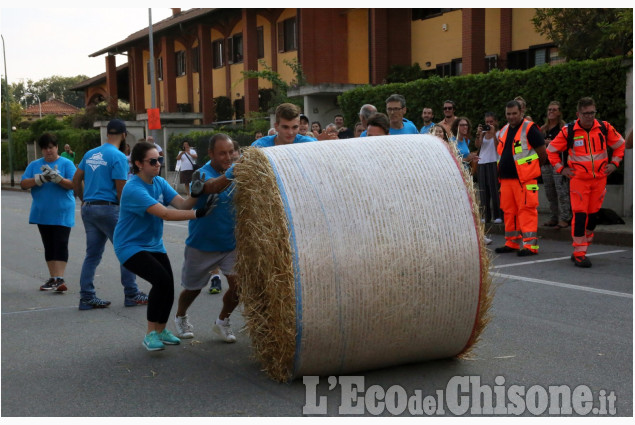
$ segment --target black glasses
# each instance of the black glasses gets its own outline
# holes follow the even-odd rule
[[[442,109],[447,110],[452,110],[455,108],[451,106],[449,107],[445,107]]]
[[[403,107],[399,107],[397,108],[386,108],[386,111],[389,113],[397,112],[403,109]]]
[[[159,159],[157,158],[151,158],[143,161],[148,161],[149,165],[151,166],[155,166],[159,163]]]

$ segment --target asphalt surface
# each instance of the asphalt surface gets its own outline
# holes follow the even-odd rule
[[[211,323],[221,309],[221,296],[202,293],[189,310],[196,338],[151,354],[140,345],[145,331],[145,307],[124,308],[117,261],[109,243],[96,276],[97,296],[113,302],[106,310],[78,311],[78,281],[84,253],[85,236],[77,204],[76,224],[71,233],[66,279],[69,290],[64,294],[43,293],[37,289],[48,278],[37,226],[27,224],[31,198],[27,192],[2,191],[1,284],[2,416],[303,416],[303,407],[314,403],[301,379],[283,385],[270,380],[251,357],[248,336],[237,331],[245,324],[239,311],[232,316],[238,343],[226,344],[212,333]],[[589,252],[594,267],[580,270],[570,263],[571,242],[542,239],[540,256],[524,258],[509,254],[496,257],[492,264],[497,286],[492,320],[470,360],[450,359],[363,372],[364,386],[379,385],[385,390],[399,384],[409,395],[420,389],[425,396],[444,392],[454,377],[477,376],[481,384],[498,385],[503,378],[505,388],[515,385],[527,387],[566,385],[572,389],[585,384],[593,392],[596,407],[599,392],[615,393],[616,416],[633,416],[633,265],[632,246],[593,245]],[[164,238],[176,280],[176,295],[180,290],[180,274],[187,223],[175,222],[166,224]],[[317,397],[326,396],[325,415],[339,415],[345,392],[322,376],[317,387]],[[503,236],[492,233],[493,247],[503,244]],[[140,288],[147,292],[150,284],[139,279]],[[372,415],[372,409],[365,409],[361,414]],[[444,415],[454,414],[446,407]],[[380,414],[390,416],[386,408]],[[521,415],[533,415],[525,409]]]

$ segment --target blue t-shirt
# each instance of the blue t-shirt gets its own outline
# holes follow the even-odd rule
[[[435,124],[432,121],[430,124],[426,126],[422,126],[421,131],[420,129],[420,134],[430,134],[431,129],[433,128]]]
[[[252,143],[251,146],[259,147],[261,148],[268,147],[272,147],[276,145],[274,141],[277,136],[275,134],[270,136],[266,136],[259,139]],[[293,142],[294,143],[301,143],[317,141],[317,139],[312,137],[307,136],[303,136],[299,134],[297,134]]]
[[[84,188],[83,201],[103,201],[118,202],[116,186],[113,180],[122,180],[126,181],[128,177],[128,161],[125,155],[110,143],[106,143],[101,146],[88,151],[84,156],[79,164],[78,168],[84,171]]]
[[[234,233],[235,227],[235,210],[233,204],[234,185],[232,184],[225,190],[219,194],[219,198],[214,209],[208,216],[195,220],[189,220],[189,234],[185,244],[199,250],[210,252],[223,252],[235,250],[236,242]],[[205,180],[216,178],[221,175],[212,167],[209,161],[199,171],[205,174]],[[201,195],[194,208],[203,208],[208,196]]]
[[[460,141],[457,142],[455,137],[450,139],[451,143],[453,141],[457,143],[457,148],[459,152],[463,158],[467,157],[470,152],[469,150],[469,146],[470,140],[468,139],[464,139]]]
[[[251,146],[260,148],[271,147],[275,147],[275,142],[274,142],[276,135],[272,135],[270,136],[265,136],[257,140],[251,144]],[[317,139],[309,136],[304,136],[297,134],[292,144],[299,143],[312,142],[317,141]],[[234,164],[227,170],[225,175],[232,180],[234,177],[233,170]]]
[[[56,183],[51,182],[47,182],[40,186],[35,186],[31,188],[32,201],[29,218],[29,224],[56,225],[68,227],[73,227],[75,223],[75,201],[73,190],[66,189]],[[44,158],[37,159],[28,165],[21,179],[33,178],[35,174],[42,174],[41,167],[46,164],[54,169],[57,165],[59,174],[64,178],[72,180],[76,170],[75,165],[69,160],[60,156],[58,159],[50,163],[46,162]]]
[[[403,127],[400,129],[394,129],[391,127],[388,134],[392,135],[415,134],[419,134],[419,132],[414,124],[409,120],[405,118],[402,119],[403,123]]]
[[[114,232],[113,242],[115,253],[121,264],[125,263],[130,257],[139,252],[144,251],[166,253],[162,238],[163,230],[163,219],[149,213],[145,210],[158,203],[167,207],[178,193],[160,176],[154,177],[153,184],[147,184],[139,176],[135,175],[126,183],[122,192],[119,213],[119,219]]]

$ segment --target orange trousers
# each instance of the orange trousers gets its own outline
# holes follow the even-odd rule
[[[522,242],[522,247],[536,253],[538,252],[538,239],[537,235],[538,223],[538,214],[537,210],[538,202],[538,191],[537,180],[532,180],[522,183],[517,179],[500,179],[500,205],[504,214],[506,246],[515,249],[520,249]]]
[[[577,257],[585,257],[588,247],[592,242],[597,221],[597,214],[601,207],[606,193],[606,177],[593,179],[580,179],[573,177],[570,181],[570,191],[571,207],[573,215],[572,224],[573,254]]]

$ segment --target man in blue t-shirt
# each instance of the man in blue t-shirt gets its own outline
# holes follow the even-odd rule
[[[274,127],[276,134],[263,137],[253,142],[251,146],[260,148],[264,148],[289,144],[294,143],[301,143],[318,141],[317,139],[306,136],[302,136],[298,134],[300,122],[300,110],[296,105],[288,103],[283,103],[276,108],[276,120]],[[223,174],[213,179],[206,180],[204,184],[197,182],[193,179],[192,184],[192,189],[194,194],[198,194],[205,193],[209,194],[223,192],[234,178],[233,165]]]
[[[426,107],[424,107],[422,111],[423,126],[422,127],[420,131],[420,134],[430,134],[432,129],[435,125],[433,121],[434,116],[432,108]]]
[[[301,143],[315,141],[318,139],[298,134],[300,125],[300,110],[296,105],[289,103],[283,103],[276,108],[276,120],[274,127],[276,134],[263,137],[255,141],[251,146],[260,147],[269,147],[295,143]]]
[[[234,268],[236,260],[236,242],[234,234],[235,224],[235,212],[233,206],[233,187],[229,187],[217,195],[201,196],[194,208],[204,206],[209,196],[217,196],[216,205],[211,213],[202,219],[189,221],[181,280],[183,288],[179,297],[175,321],[178,338],[193,338],[193,328],[188,319],[187,310],[210,279],[210,272],[219,268],[227,278],[229,288],[223,298],[223,307],[213,326],[213,330],[227,342],[232,343],[237,340],[230,327],[229,317],[239,302],[237,293],[238,281]],[[195,173],[200,173],[202,179],[213,179],[223,175],[232,163],[234,145],[227,135],[218,132],[210,139],[208,147],[209,161]]]
[[[401,95],[397,94],[393,94],[386,99],[386,111],[390,121],[390,135],[411,134],[419,134],[419,132],[414,124],[409,120],[403,117],[407,111],[405,98]]]
[[[88,151],[83,157],[73,178],[74,194],[82,200],[81,214],[86,234],[86,254],[82,267],[80,278],[80,297],[79,310],[85,310],[108,307],[111,302],[97,298],[94,283],[95,271],[101,260],[107,240],[113,241],[113,236],[119,215],[119,200],[128,175],[128,159],[119,149],[125,142],[127,133],[125,123],[118,119],[112,119],[107,126],[107,141],[99,147]],[[137,288],[135,275],[120,265],[121,281],[124,288],[124,306],[143,305],[148,303],[148,296]]]
[[[365,104],[360,108],[359,115],[360,121],[364,130],[359,137],[366,137],[367,133],[368,119],[377,112],[377,108],[371,104]]]

